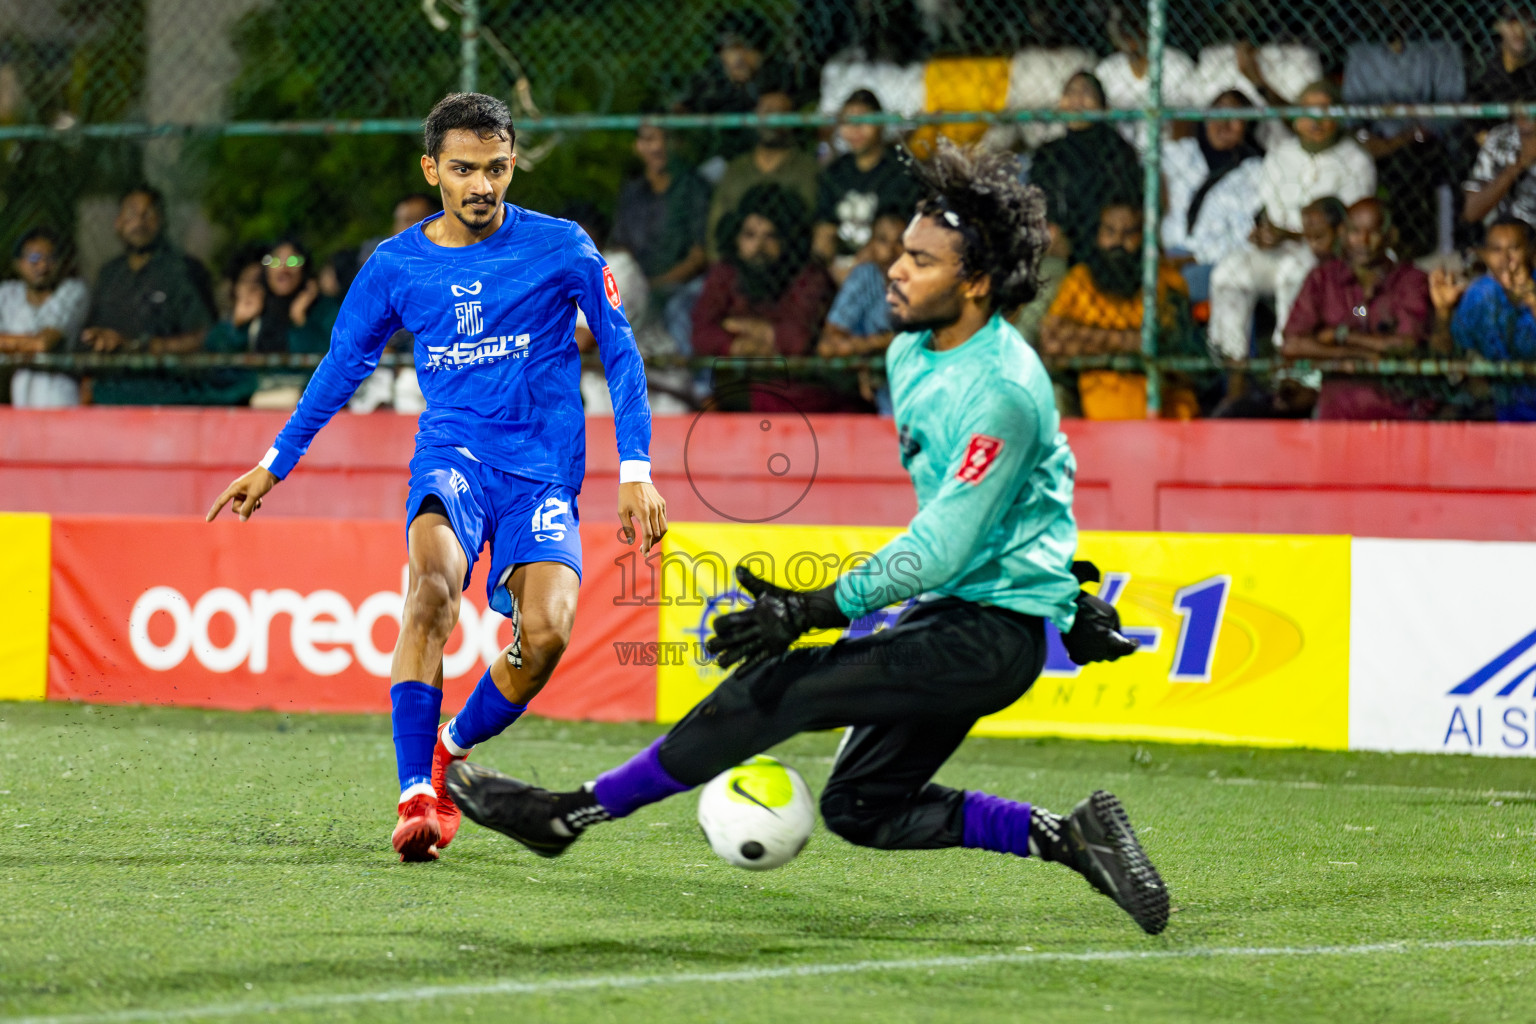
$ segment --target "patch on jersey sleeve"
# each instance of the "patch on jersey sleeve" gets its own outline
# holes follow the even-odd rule
[[[980,483],[1000,453],[1004,443],[1002,440],[982,434],[973,434],[956,476],[961,480],[974,485]]]
[[[619,310],[622,302],[615,276],[609,266],[605,264],[603,271],[605,292],[612,309]]]

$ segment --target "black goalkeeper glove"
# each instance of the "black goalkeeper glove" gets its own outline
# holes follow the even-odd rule
[[[1071,660],[1078,666],[1100,661],[1112,661],[1138,650],[1139,642],[1120,634],[1121,623],[1116,608],[1092,594],[1081,589],[1076,599],[1077,611],[1073,627],[1062,639]]]
[[[713,621],[714,634],[704,645],[724,670],[740,663],[746,669],[783,654],[807,630],[847,626],[850,621],[837,605],[834,584],[816,591],[801,591],[782,588],[756,576],[744,566],[738,566],[735,572],[737,580],[756,599],[749,608],[717,616]]]

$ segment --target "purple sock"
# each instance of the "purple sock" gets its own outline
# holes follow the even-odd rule
[[[660,737],[652,744],[623,764],[600,775],[593,786],[593,794],[605,810],[614,818],[623,818],[644,806],[694,787],[675,780],[660,764],[658,751],[665,737]]]
[[[457,747],[466,750],[499,734],[515,722],[526,709],[526,704],[514,704],[505,697],[493,681],[491,673],[488,669],[467,700],[462,710],[449,723],[448,736]]]
[[[963,808],[963,847],[1013,854],[1024,858],[1030,855],[1029,841],[1031,816],[1031,805],[976,791],[965,791]]]
[[[423,682],[405,681],[391,686],[393,736],[395,745],[400,786],[402,794],[419,785],[430,786],[433,754],[441,708],[442,691]]]

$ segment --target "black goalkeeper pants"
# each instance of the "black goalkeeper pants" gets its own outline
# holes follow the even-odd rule
[[[732,766],[803,731],[850,726],[819,804],[826,827],[852,843],[886,849],[928,849],[960,845],[963,833],[963,793],[929,781],[980,718],[1006,708],[1026,692],[1042,671],[1045,659],[1044,625],[1040,618],[951,598],[912,605],[891,628],[828,646],[794,649],[782,658],[730,676],[671,730],[658,751],[661,764],[677,781],[698,786]],[[761,696],[781,692],[776,701]]]

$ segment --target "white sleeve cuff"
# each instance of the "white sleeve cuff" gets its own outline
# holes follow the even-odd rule
[[[620,483],[640,482],[651,483],[651,462],[644,460],[621,460],[619,470]]]
[[[279,456],[279,450],[273,445],[267,452],[259,464],[262,468],[270,470],[272,465]]]

